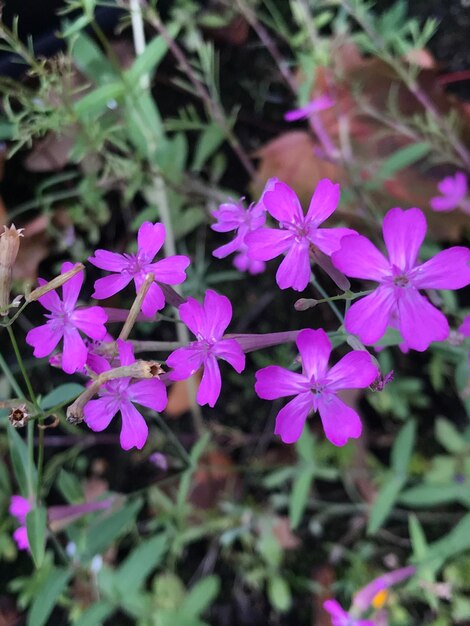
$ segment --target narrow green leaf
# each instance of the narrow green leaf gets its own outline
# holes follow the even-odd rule
[[[83,489],[79,479],[73,474],[61,468],[56,485],[69,504],[77,504],[83,502],[84,498]]]
[[[130,525],[135,523],[135,519],[142,505],[142,500],[137,500],[126,505],[121,509],[102,519],[100,519],[89,525],[87,531],[87,543],[84,556],[86,558],[91,558],[96,555],[101,553],[105,550],[116,540],[127,531]]]
[[[288,611],[292,604],[292,597],[290,589],[285,579],[278,575],[274,575],[268,579],[267,588],[268,596],[271,604],[277,611],[282,612]]]
[[[47,510],[43,507],[36,507],[29,512],[26,517],[26,524],[29,546],[34,562],[37,568],[41,566],[44,558],[46,538],[47,516]]]
[[[408,467],[413,450],[415,438],[416,426],[416,422],[412,419],[407,422],[401,429],[393,446],[391,454],[391,466],[395,472],[401,475],[406,475],[408,471]]]
[[[83,118],[101,113],[107,106],[110,101],[119,99],[124,95],[125,91],[123,83],[119,82],[114,82],[99,86],[91,92],[84,96],[74,104],[74,110],[78,117]]]
[[[451,454],[459,454],[469,445],[451,422],[443,418],[438,418],[436,422],[435,431],[437,441]]]
[[[35,593],[34,600],[28,613],[27,626],[44,626],[51,623],[47,621],[56,604],[59,597],[65,589],[69,579],[71,576],[71,572],[65,569],[59,568],[55,568],[50,571],[41,586]]]
[[[211,122],[205,129],[198,138],[194,157],[191,168],[194,171],[199,173],[208,160],[222,144],[225,138],[225,133],[216,122]]]
[[[399,499],[401,503],[413,508],[428,507],[457,502],[465,506],[470,507],[470,486],[465,484],[453,483],[445,484],[424,484],[408,489],[401,494]]]
[[[59,386],[42,398],[40,405],[43,410],[47,410],[57,405],[71,401],[76,398],[79,394],[83,392],[84,388],[83,386],[77,383],[66,383]]]
[[[18,483],[21,493],[25,494],[29,493],[29,488],[33,486],[28,484],[28,473],[29,463],[27,445],[15,429],[11,427],[7,429],[10,453],[11,458],[16,479]],[[33,466],[31,478],[35,485],[37,479],[36,468]],[[28,428],[32,428],[35,426],[32,423],[28,424]]]
[[[379,170],[375,175],[374,180],[375,185],[380,184],[380,182],[389,179],[398,171],[418,161],[428,154],[430,150],[430,144],[426,142],[417,142],[400,149],[395,152],[383,162]]]
[[[168,51],[168,45],[162,36],[156,36],[148,43],[144,51],[136,59],[133,64],[126,72],[126,78],[132,86],[137,83],[141,77],[149,74],[156,69]],[[177,36],[180,26],[175,23],[171,23],[168,28],[169,33],[172,39]]]
[[[294,481],[289,501],[289,515],[290,525],[292,529],[296,529],[299,524],[308,503],[311,484],[314,476],[314,471],[312,467],[305,467],[296,477]]]
[[[367,533],[370,534],[374,534],[380,529],[392,510],[405,483],[406,479],[396,476],[392,476],[382,487],[372,506],[368,522]]]
[[[115,610],[112,604],[105,601],[101,601],[90,606],[73,624],[73,626],[102,626],[103,623]]]
[[[470,548],[470,513],[463,517],[455,527],[442,538],[429,545],[428,552],[428,559],[433,560],[434,568],[437,569],[441,567],[443,563],[453,556],[461,554]]]
[[[74,62],[78,69],[90,79],[99,84],[111,82],[117,79],[116,71],[111,63],[103,53],[97,44],[83,31],[74,39],[71,51],[73,56]]]
[[[160,534],[139,544],[137,548],[133,550],[120,567],[115,576],[115,581],[122,593],[132,593],[138,591],[149,575],[160,563],[164,554],[168,547],[168,537],[164,534]]]
[[[422,527],[416,515],[412,514],[409,518],[409,532],[413,549],[413,553],[415,560],[419,561],[423,559],[426,555],[428,550],[428,546],[424,532]]]
[[[213,575],[214,576],[208,576],[199,581],[194,585],[186,596],[182,603],[181,612],[189,617],[190,616],[196,617],[201,615],[209,606],[217,596],[220,590],[220,581],[218,577]]]

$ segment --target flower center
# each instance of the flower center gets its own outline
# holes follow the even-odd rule
[[[408,278],[405,274],[401,274],[403,275],[395,276],[393,280],[395,286],[400,287],[404,287],[408,286],[410,282]]]

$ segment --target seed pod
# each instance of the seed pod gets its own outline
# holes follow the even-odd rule
[[[26,404],[22,404],[12,408],[10,413],[8,416],[11,425],[15,428],[20,428],[25,426],[29,419],[30,415]]]
[[[23,229],[17,229],[13,223],[11,227],[4,226],[4,231],[0,236],[0,315],[7,315],[10,302],[10,293],[12,278],[12,271],[19,249],[20,243],[20,239],[23,235]]]

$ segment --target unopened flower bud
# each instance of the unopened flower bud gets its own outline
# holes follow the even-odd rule
[[[313,299],[299,298],[294,304],[294,308],[298,311],[304,311],[314,307],[318,304],[317,300]]]
[[[0,236],[0,315],[7,315],[10,302],[10,293],[12,278],[12,271],[19,249],[20,243],[20,239],[23,235],[23,229],[17,229],[13,223],[11,227],[4,226],[4,231]]]
[[[73,268],[68,271],[61,274],[50,281],[41,285],[41,286],[32,291],[25,299],[29,302],[35,301],[47,293],[60,287],[70,279],[84,269],[84,265],[81,263],[77,263]]]
[[[25,426],[29,419],[30,415],[26,404],[22,404],[12,408],[10,413],[8,416],[11,425],[15,428],[21,428]]]

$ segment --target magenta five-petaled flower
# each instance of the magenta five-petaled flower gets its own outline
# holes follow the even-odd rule
[[[265,261],[272,259],[282,254],[287,253],[277,271],[276,278],[278,286],[282,289],[291,288],[298,291],[304,290],[310,280],[311,270],[309,250],[313,246],[329,256],[340,247],[340,239],[346,235],[356,234],[354,230],[343,228],[318,228],[336,209],[341,192],[339,186],[326,179],[319,181],[312,198],[306,216],[294,191],[287,185],[275,179],[268,182],[267,188],[260,200],[271,216],[279,222],[279,229],[261,228],[247,235],[245,239],[249,254],[253,259]]]
[[[79,272],[62,285],[62,301],[55,290],[49,291],[38,300],[49,312],[45,315],[48,319],[47,323],[29,331],[26,337],[26,342],[34,348],[34,356],[40,358],[49,355],[63,338],[63,349],[61,365],[66,373],[71,374],[83,368],[88,356],[88,351],[84,341],[80,335],[79,330],[89,337],[95,340],[102,340],[106,334],[106,326],[107,316],[104,310],[98,306],[76,308],[78,297],[83,281],[83,272]],[[67,262],[62,265],[61,272],[65,273],[74,267],[73,263]],[[47,282],[39,278],[39,282],[42,286]]]
[[[29,500],[19,495],[13,495],[10,502],[9,511],[10,515],[16,518],[20,525],[13,534],[13,537],[17,545],[19,550],[25,550],[29,549],[29,543],[26,526],[26,518],[32,507]]]
[[[349,612],[345,611],[335,599],[329,599],[324,602],[323,607],[329,614],[331,618],[331,622],[332,626],[375,626],[374,621],[358,619],[351,616]]]
[[[248,253],[248,248],[245,242],[245,238],[247,234],[263,226],[266,220],[265,209],[261,202],[251,205],[247,210],[243,205],[242,199],[237,202],[228,202],[220,205],[218,209],[212,211],[212,215],[218,221],[211,226],[212,230],[219,232],[223,232],[236,231],[234,239],[230,242],[217,248],[213,251],[213,255],[217,258],[224,258],[230,254],[238,252],[233,262],[236,268],[240,271],[247,271],[252,274],[256,274],[265,270],[265,263],[251,258]]]
[[[160,223],[153,224],[149,222],[144,222],[139,229],[137,238],[138,248],[136,254],[119,254],[100,249],[88,260],[95,266],[114,273],[96,280],[93,297],[105,300],[123,289],[133,280],[136,292],[140,289],[148,273],[153,273],[154,279],[142,303],[142,311],[145,316],[152,317],[165,306],[164,294],[158,283],[173,285],[181,284],[186,278],[185,270],[191,262],[188,257],[180,255],[173,256],[154,262],[154,258],[163,245],[165,237],[165,227]]]
[[[144,418],[135,407],[134,402],[158,412],[164,411],[167,403],[167,395],[164,383],[156,378],[140,380],[136,381],[127,377],[108,381],[99,391],[100,398],[88,402],[84,408],[85,423],[94,431],[100,432],[108,427],[113,417],[120,411],[122,418],[122,424],[120,436],[121,447],[125,450],[133,448],[142,449],[148,437],[148,427]],[[121,366],[128,366],[135,362],[131,344],[117,339],[119,357]],[[111,369],[111,365],[104,359],[94,364],[101,369],[97,373]]]
[[[458,289],[470,284],[470,250],[465,247],[453,247],[440,252],[434,257],[422,264],[417,263],[417,257],[427,229],[426,219],[422,211],[416,208],[405,210],[394,208],[387,213],[383,222],[383,234],[389,260],[365,237],[358,235],[347,236],[341,240],[341,249],[332,255],[333,264],[347,276],[380,282],[378,288],[362,299],[352,304],[345,317],[345,325],[348,332],[358,335],[364,344],[373,344],[382,338],[389,326],[399,330],[408,347],[420,351],[426,350],[431,342],[445,340],[449,333],[449,325],[444,315],[419,293],[419,289]]]
[[[459,208],[466,213],[470,214],[470,198],[467,198],[468,190],[468,183],[466,174],[462,172],[456,172],[454,176],[450,176],[446,177],[438,183],[438,189],[442,195],[431,198],[430,204],[432,209],[439,212],[447,212]]]
[[[300,437],[305,422],[310,412],[318,410],[326,436],[334,445],[342,446],[351,438],[358,438],[362,431],[362,425],[358,414],[337,397],[338,391],[345,389],[367,388],[378,376],[378,370],[367,351],[354,351],[349,353],[329,370],[328,363],[332,347],[329,339],[324,330],[303,329],[299,334],[296,341],[302,364],[302,373],[293,372],[279,366],[271,365],[256,372],[255,390],[259,397],[269,400],[285,397],[297,396],[281,409],[276,418],[275,432],[286,443],[293,443]]]
[[[220,394],[221,386],[221,378],[219,366],[217,360],[222,359],[228,362],[238,373],[242,372],[245,366],[245,356],[238,342],[233,339],[223,339],[223,335],[232,318],[232,307],[228,298],[211,290],[207,290],[205,296],[203,305],[191,297],[179,307],[180,318],[198,339],[185,347],[179,348],[170,354],[166,362],[172,369],[169,375],[170,380],[176,381],[186,379],[192,375],[203,365],[204,370],[197,394],[197,402],[201,405],[214,406]]]

